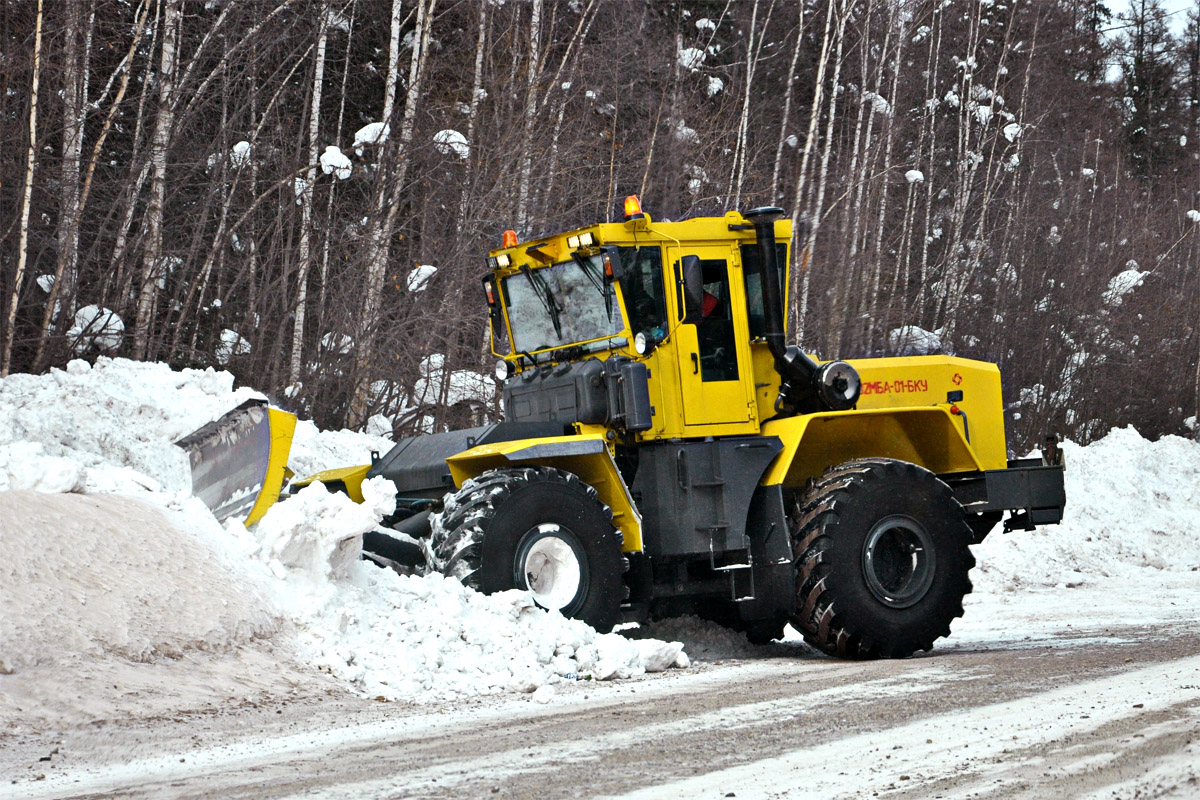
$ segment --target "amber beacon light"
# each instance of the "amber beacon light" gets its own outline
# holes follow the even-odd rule
[[[624,201],[624,212],[626,221],[637,219],[641,219],[645,216],[640,205],[639,198],[635,195],[628,195]]]

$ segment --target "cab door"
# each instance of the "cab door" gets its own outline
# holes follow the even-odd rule
[[[752,398],[747,387],[752,385],[748,360],[749,348],[744,293],[736,251],[730,247],[710,246],[671,250],[676,287],[674,312],[677,319],[683,319],[681,256],[686,254],[700,257],[704,287],[703,317],[693,323],[679,324],[675,332],[676,347],[685,426],[746,423],[749,419]]]

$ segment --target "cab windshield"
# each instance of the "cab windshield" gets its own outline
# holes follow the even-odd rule
[[[570,345],[619,334],[625,326],[612,284],[606,281],[600,256],[577,256],[574,260],[535,270],[527,266],[502,281],[515,352],[531,352]]]

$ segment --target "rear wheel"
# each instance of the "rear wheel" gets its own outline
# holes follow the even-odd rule
[[[433,567],[487,594],[514,588],[530,590],[537,605],[583,620],[603,633],[611,629],[618,619],[625,592],[622,576],[628,564],[621,552],[622,534],[613,524],[611,510],[600,500],[594,488],[580,481],[574,474],[550,467],[493,470],[465,483],[460,490],[447,498],[442,513],[433,516],[429,558]]]
[[[949,634],[951,620],[962,615],[962,599],[971,589],[968,573],[975,563],[968,546],[973,537],[963,509],[948,486],[927,470],[906,462],[887,459],[861,459],[832,468],[813,485],[794,510],[792,527],[793,551],[796,555],[797,609],[792,621],[809,643],[827,653],[850,658],[907,657],[917,650],[930,650],[935,640]]]

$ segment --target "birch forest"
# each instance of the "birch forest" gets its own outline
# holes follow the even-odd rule
[[[480,421],[496,414],[480,278],[505,228],[525,238],[621,217],[621,199],[635,193],[655,219],[677,219],[773,204],[812,222],[793,249],[788,336],[822,358],[941,352],[996,362],[1003,372],[1010,448],[1021,453],[1051,430],[1083,443],[1131,423],[1144,435],[1195,435],[1200,376],[1200,11],[1170,12],[1152,0],[742,0],[6,0],[0,17],[0,373],[39,372],[103,354],[225,370],[320,424],[394,433]]]

